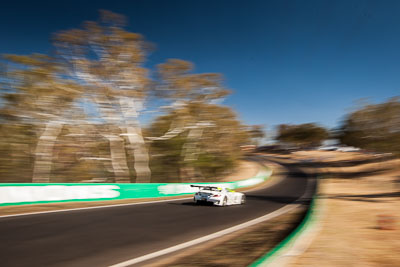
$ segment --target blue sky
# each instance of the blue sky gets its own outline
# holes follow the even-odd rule
[[[160,0],[102,1],[91,1],[14,1],[2,4],[0,11],[0,53],[10,53],[23,54],[35,52],[48,52],[51,48],[49,40],[52,33],[60,30],[78,27],[83,21],[98,19],[98,9],[106,9],[126,15],[129,19],[129,30],[143,34],[148,40],[156,44],[157,50],[150,56],[147,66],[152,67],[168,58],[179,58],[195,62],[197,72],[220,72],[226,77],[226,85],[235,92],[223,103],[234,108],[245,123],[273,126],[282,123],[297,123],[316,122],[328,127],[335,127],[359,98],[369,98],[371,102],[379,102],[400,94],[400,1],[301,1],[278,0],[274,1],[170,0]]]

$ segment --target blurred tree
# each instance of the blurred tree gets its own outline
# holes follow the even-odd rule
[[[384,152],[392,152],[400,155],[400,98],[397,97],[380,104],[364,104],[355,111],[347,115],[340,128],[336,134],[339,140],[344,144],[367,149]]]
[[[325,140],[329,137],[329,132],[324,128],[312,123],[308,123],[306,124],[292,125],[282,124],[278,126],[278,133],[277,140],[303,148],[319,146]]]
[[[146,98],[151,88],[147,70],[143,66],[146,55],[150,47],[148,43],[144,41],[141,35],[124,30],[125,22],[124,16],[107,11],[101,11],[101,17],[99,22],[86,22],[82,29],[74,29],[61,32],[55,35],[54,42],[58,57],[63,60],[63,64],[69,76],[83,84],[86,89],[85,93],[86,97],[95,103],[104,121],[111,125],[116,125],[120,126],[120,132],[114,130],[103,135],[110,141],[111,157],[116,173],[120,173],[119,182],[129,182],[129,178],[122,136],[126,138],[129,144],[126,148],[133,151],[134,159],[134,167],[136,175],[136,182],[150,182],[149,158],[147,148],[143,137],[139,117],[145,108]]]
[[[157,81],[151,81],[144,63],[151,46],[142,36],[125,30],[125,17],[108,11],[101,11],[100,21],[96,22],[86,22],[81,28],[59,32],[54,37],[55,56],[37,55],[22,56],[6,55],[7,66],[0,65],[1,107],[0,136],[4,137],[0,145],[1,151],[13,151],[14,147],[22,148],[18,142],[27,140],[28,145],[22,144],[27,152],[15,156],[21,160],[18,164],[35,160],[31,168],[34,182],[50,182],[51,171],[58,170],[51,176],[62,180],[62,173],[73,176],[72,172],[85,172],[85,178],[90,178],[90,172],[105,176],[113,172],[115,182],[129,182],[133,168],[137,182],[150,182],[150,175],[148,145],[157,153],[179,158],[178,175],[184,179],[205,176],[225,170],[239,155],[239,145],[247,143],[249,134],[245,127],[238,122],[233,111],[218,104],[231,92],[222,85],[222,75],[215,73],[193,74],[193,63],[173,58],[158,66]],[[159,108],[167,115],[160,118],[143,134],[139,118],[145,112],[149,111],[149,101],[151,97],[158,97],[157,103],[167,104]],[[14,134],[16,143],[11,146],[5,142],[12,140]],[[104,164],[100,171],[93,171],[93,167]],[[109,150],[109,159],[104,153]]]
[[[2,78],[3,84],[2,97],[4,102],[0,112],[5,120],[11,120],[17,123],[28,125],[36,125],[36,129],[40,129],[39,138],[36,145],[32,182],[50,182],[50,178],[54,145],[61,131],[64,124],[80,118],[82,113],[77,111],[78,107],[74,105],[74,101],[80,96],[83,90],[79,84],[72,80],[65,79],[63,70],[54,58],[38,54],[28,56],[6,55],[4,57],[8,62],[8,67],[3,73]]]
[[[0,182],[25,182],[27,183],[32,182],[32,176],[35,147],[37,143],[36,130],[35,125],[24,123],[8,123],[3,121],[0,125]]]
[[[179,176],[181,181],[192,179],[202,179],[214,177],[230,169],[234,166],[235,162],[241,155],[240,146],[247,143],[249,139],[247,128],[238,121],[236,115],[230,108],[213,104],[198,104],[189,103],[185,108],[188,117],[192,116],[204,123],[202,125],[196,124],[188,124],[181,133],[164,139],[153,139],[151,146],[153,161],[152,166],[156,176],[161,177],[169,176],[170,181],[177,181]],[[147,131],[154,134],[165,132],[170,126],[173,121],[180,120],[180,113],[174,110],[169,114],[156,119]]]
[[[252,139],[255,144],[255,145],[259,146],[260,140],[266,136],[265,134],[264,127],[261,125],[254,125],[250,126],[248,131],[249,131],[250,138]]]
[[[186,139],[182,147],[182,151],[183,163],[181,167],[181,177],[185,178],[190,177],[194,178],[202,176],[195,167],[195,163],[199,155],[199,143],[203,138],[205,129],[214,127],[215,123],[212,119],[210,107],[217,106],[217,103],[230,93],[222,84],[222,78],[220,74],[214,73],[192,74],[193,64],[187,61],[176,59],[170,59],[165,63],[158,65],[158,71],[159,83],[157,87],[157,95],[162,97],[170,101],[170,105],[165,106],[170,115],[175,115],[175,120],[171,121],[170,130],[163,136],[156,138],[148,138],[152,140],[165,140],[181,133],[187,130]]]

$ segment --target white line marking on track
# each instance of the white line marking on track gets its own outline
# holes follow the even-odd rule
[[[163,200],[159,200],[142,202],[130,203],[118,204],[114,204],[99,206],[88,207],[78,208],[65,209],[57,210],[45,211],[37,212],[25,213],[8,215],[4,215],[0,216],[0,219],[4,218],[22,216],[33,215],[51,213],[64,212],[82,210],[95,209],[111,207],[125,206],[138,205],[155,203],[166,202],[176,201],[183,200],[191,199],[193,197],[189,197],[187,198],[171,199]]]

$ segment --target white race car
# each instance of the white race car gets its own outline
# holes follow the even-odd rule
[[[245,204],[246,198],[243,193],[236,192],[228,188],[211,186],[206,186],[191,185],[191,187],[198,187],[199,191],[195,193],[194,197],[194,201],[196,204],[205,203],[212,203],[213,205],[222,206],[232,205],[239,204]]]

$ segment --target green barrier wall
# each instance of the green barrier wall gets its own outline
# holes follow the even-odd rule
[[[78,183],[69,184],[65,183],[41,184],[0,184],[0,206],[35,204],[61,202],[96,201],[147,198],[154,198],[192,194],[198,190],[189,186],[193,184],[200,185],[208,184],[210,185],[227,187],[234,189],[252,186],[263,182],[271,176],[272,170],[264,170],[259,172],[256,176],[248,179],[231,182],[219,183],[149,183],[127,184],[100,184]]]

